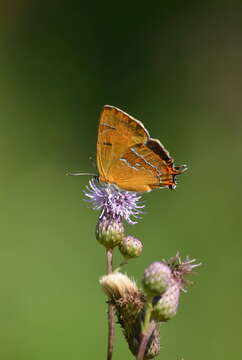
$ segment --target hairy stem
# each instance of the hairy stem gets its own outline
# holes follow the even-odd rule
[[[107,360],[112,360],[113,348],[114,328],[114,306],[110,303],[108,303],[108,336],[107,355]],[[113,249],[111,248],[109,249],[107,249],[107,254],[106,252],[107,258],[107,274],[111,274],[112,272],[112,261]]]
[[[153,320],[150,321],[150,318],[152,307],[151,303],[148,303],[147,306],[144,321],[142,329],[141,338],[138,353],[136,359],[139,360],[143,360],[144,358],[147,345],[150,338],[150,337],[155,329],[156,325],[155,321]]]

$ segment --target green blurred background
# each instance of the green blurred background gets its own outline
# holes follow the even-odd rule
[[[87,4],[80,1],[23,1],[0,2],[0,75],[1,239],[0,264],[1,277],[0,288],[0,360],[106,359],[106,313],[105,298],[99,287],[98,279],[105,271],[105,252],[93,236],[98,214],[87,207],[79,196],[89,179],[65,177],[66,170],[94,172],[96,131],[99,112],[104,104],[115,105],[141,120],[154,138],[159,138],[169,150],[178,165],[187,163],[190,170],[180,177],[176,191],[160,190],[145,195],[146,213],[138,225],[127,227],[127,233],[137,236],[144,244],[144,252],[141,258],[130,262],[126,269],[129,274],[140,280],[144,267],[153,261],[172,256],[179,250],[182,255],[190,255],[203,263],[194,279],[195,283],[188,293],[182,296],[177,316],[162,327],[160,359],[240,359],[242,350],[241,304],[242,300],[241,270],[241,205],[242,55],[242,1],[209,1],[105,2],[91,1]],[[114,360],[132,359],[118,326],[115,341]],[[120,257],[116,255],[115,264],[119,263]]]

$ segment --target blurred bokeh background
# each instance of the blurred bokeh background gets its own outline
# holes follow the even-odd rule
[[[139,281],[145,266],[154,261],[174,255],[177,250],[202,262],[203,266],[197,270],[194,286],[182,298],[177,316],[161,328],[161,359],[240,359],[242,350],[241,304],[242,300],[241,184],[242,178],[241,160],[242,152],[242,6],[240,1],[161,1],[152,3],[125,1],[121,2],[41,1],[22,0],[0,3],[0,133],[1,181],[0,320],[0,358],[4,360],[105,359],[107,330],[105,298],[99,287],[98,279],[105,271],[105,251],[95,240],[94,230],[98,215],[82,201],[81,191],[88,182],[88,178],[64,176],[67,170],[95,172],[95,152],[96,130],[99,113],[104,104],[115,105],[141,120],[153,136],[161,140],[179,165],[186,162],[190,170],[179,178],[179,185],[175,191],[159,190],[145,195],[146,213],[138,225],[127,227],[127,233],[139,237],[144,245],[143,255],[126,266],[127,273]],[[118,326],[115,341],[114,360],[132,359]],[[115,253],[115,265],[121,258]]]

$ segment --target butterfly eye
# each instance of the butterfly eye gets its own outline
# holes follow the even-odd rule
[[[172,190],[176,189],[176,184],[171,184],[173,185],[169,185],[169,189]]]

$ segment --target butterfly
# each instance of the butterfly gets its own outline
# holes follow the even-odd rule
[[[175,189],[176,185],[175,177],[187,170],[187,165],[178,166],[174,166],[174,162],[168,152],[159,140],[151,138],[147,130],[141,122],[123,111],[113,106],[105,105],[101,111],[98,128],[96,151],[96,156],[99,182],[102,182],[115,185],[119,188],[130,191],[141,192],[148,192],[154,189],[165,188]]]

